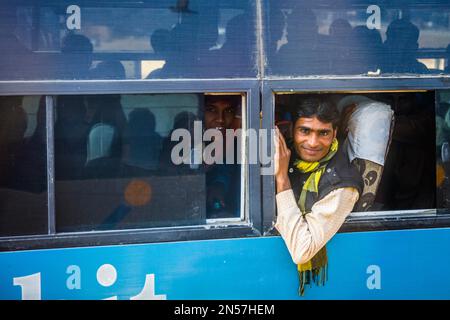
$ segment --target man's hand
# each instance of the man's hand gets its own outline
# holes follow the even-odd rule
[[[275,129],[275,153],[274,157],[275,163],[275,176],[277,193],[279,193],[286,190],[291,189],[291,186],[288,175],[289,159],[290,161],[291,152],[287,146],[282,134],[281,134],[279,130],[277,126]]]

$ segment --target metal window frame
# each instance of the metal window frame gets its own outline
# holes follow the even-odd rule
[[[0,81],[0,95],[18,95],[22,96],[37,95],[46,96],[48,191],[48,234],[0,237],[0,251],[103,245],[123,244],[216,239],[260,236],[262,231],[260,169],[259,164],[246,164],[248,181],[246,187],[241,192],[241,201],[245,202],[247,209],[245,221],[239,222],[233,221],[206,225],[159,228],[116,230],[84,232],[57,233],[55,228],[54,157],[54,134],[53,130],[54,118],[54,96],[69,94],[73,95],[100,94],[165,94],[188,93],[244,93],[246,97],[246,129],[259,131],[260,125],[260,82],[255,79],[185,79],[181,80],[121,80],[85,81]],[[248,149],[248,144],[244,155],[248,159]]]
[[[310,93],[353,92],[372,91],[443,90],[450,89],[450,77],[431,77],[406,76],[402,77],[382,77],[378,78],[360,77],[326,77],[283,79],[268,78],[264,82],[262,92],[262,129],[273,129],[275,106],[275,94],[286,93]],[[368,216],[348,217],[339,232],[349,232],[402,229],[423,228],[450,227],[450,214],[440,214],[438,209],[436,215],[422,214],[424,210],[416,210],[417,216],[409,214],[404,216],[387,214],[374,217]],[[263,231],[266,236],[276,234],[273,225],[276,218],[275,185],[274,176],[262,176],[262,185]]]

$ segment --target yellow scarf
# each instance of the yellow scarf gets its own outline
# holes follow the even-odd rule
[[[336,153],[338,149],[338,140],[334,138],[329,151],[326,156],[319,161],[315,162],[308,162],[301,160],[294,161],[294,165],[301,173],[310,173],[302,188],[298,204],[303,216],[309,213],[305,209],[307,195],[310,191],[318,194],[318,187],[321,177],[325,170],[328,163]],[[304,294],[304,288],[305,284],[311,284],[311,278],[314,283],[318,285],[324,285],[327,279],[327,268],[328,262],[326,248],[325,246],[319,250],[313,258],[306,263],[297,265],[300,280],[299,293],[302,297]]]

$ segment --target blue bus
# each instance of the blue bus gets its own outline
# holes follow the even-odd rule
[[[450,5],[449,1],[321,0],[143,0],[139,1],[53,0],[0,0],[0,12],[0,298],[4,300],[33,300],[326,299],[450,299],[450,277],[445,272],[450,266],[450,214]],[[328,280],[325,286],[307,286],[304,296],[299,296],[297,268],[276,228],[275,183],[270,171],[271,139],[264,139],[276,123],[288,136],[291,123],[290,110],[300,99],[321,95],[345,107],[369,100],[389,107],[393,115],[381,165],[357,160],[365,185],[362,197],[337,234],[328,242]],[[235,151],[230,162],[215,165],[196,160],[213,140],[205,134],[209,128],[232,131]],[[180,137],[175,132],[193,133],[186,143],[193,147],[177,164],[172,158]],[[215,123],[208,123],[208,114],[216,113]],[[227,102],[220,108],[214,101]],[[269,305],[262,312],[273,313]],[[377,122],[369,117],[367,125]]]

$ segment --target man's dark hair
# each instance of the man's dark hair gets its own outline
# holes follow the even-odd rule
[[[205,104],[212,103],[219,101],[227,101],[232,107],[236,109],[240,107],[241,101],[242,99],[240,95],[205,95]]]
[[[327,123],[332,123],[333,129],[336,129],[340,119],[340,115],[336,105],[332,102],[323,98],[319,97],[306,97],[308,98],[301,99],[294,109],[293,112],[293,118],[294,124],[299,118],[303,117],[310,118],[317,117],[320,122]]]

